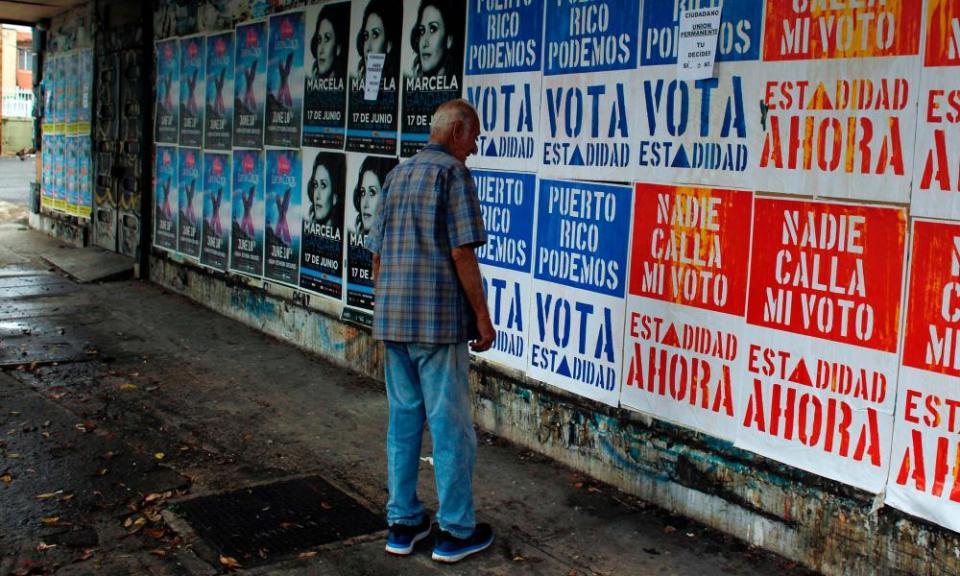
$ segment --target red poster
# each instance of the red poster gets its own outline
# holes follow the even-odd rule
[[[884,2],[838,2],[831,0],[767,0],[767,13],[764,38],[764,60],[768,62],[816,59],[832,59],[862,57],[901,56],[917,53],[919,45],[922,2],[915,0],[888,0]]]
[[[928,0],[927,18],[926,22],[927,28],[926,44],[924,58],[924,65],[929,67],[940,66],[954,66],[960,64],[960,3],[956,0]]]
[[[637,184],[635,213],[638,217],[633,230],[630,294],[740,316],[744,314],[746,290],[746,263],[748,254],[752,195],[736,190]]]
[[[757,199],[755,209],[756,234],[753,239],[748,311],[747,320],[751,324],[893,353],[897,346],[897,329],[901,298],[901,284],[906,214],[899,209],[803,201]]]

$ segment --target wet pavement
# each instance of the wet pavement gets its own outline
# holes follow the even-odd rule
[[[151,285],[131,280],[79,285],[51,269],[38,255],[68,249],[38,233],[0,224],[0,576],[36,574],[212,574],[230,571],[261,575],[504,574],[557,575],[616,574],[807,574],[795,565],[656,508],[494,436],[480,434],[476,479],[478,516],[493,525],[498,537],[491,550],[451,567],[431,562],[428,545],[419,547],[411,558],[394,558],[383,553],[385,532],[360,522],[383,517],[386,404],[382,384],[330,364]],[[289,514],[264,509],[247,511],[263,521],[239,525],[266,533],[322,522],[325,512],[362,532],[343,529],[346,539],[279,550],[253,544],[228,556],[186,511],[197,497],[222,495],[315,475],[338,490],[337,495],[317,496],[307,520],[294,519],[296,502],[284,501]],[[430,461],[423,461],[419,489],[428,507],[436,509]],[[359,505],[370,514],[350,514]]]

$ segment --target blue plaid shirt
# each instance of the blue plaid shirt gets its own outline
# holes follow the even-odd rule
[[[457,275],[451,253],[451,248],[482,245],[486,240],[479,199],[470,170],[438,144],[429,144],[420,152],[391,171],[384,182],[379,209],[365,246],[380,257],[373,327],[373,338],[388,341],[426,343],[459,343],[477,338],[476,320]]]

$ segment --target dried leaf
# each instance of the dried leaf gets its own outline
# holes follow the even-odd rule
[[[664,533],[668,534],[676,532],[677,529],[672,526],[668,525],[663,529]]]
[[[138,386],[134,384],[130,383],[126,383],[120,386],[120,391],[133,391],[138,389]]]
[[[60,520],[59,516],[53,516],[49,517],[41,517],[41,523],[45,525],[50,526],[57,525]]]
[[[127,517],[129,518],[126,518],[123,524],[124,529],[125,528],[129,528],[131,527],[133,523],[133,518],[131,517]]]
[[[297,558],[300,559],[307,559],[312,558],[318,555],[318,551],[306,551],[308,552],[303,552],[298,555]]]
[[[166,556],[167,552],[166,550],[159,548],[151,550],[150,549],[150,554],[160,557],[162,557]]]
[[[58,490],[54,492],[39,494],[34,497],[38,500],[46,500],[57,497],[61,496],[64,492],[62,490]]]
[[[588,492],[593,493],[598,493],[602,491],[600,489],[593,486],[589,486],[591,487],[588,487]]]
[[[12,474],[6,473],[2,475],[0,475],[0,481],[1,481],[8,484],[12,482],[13,478]]]
[[[73,493],[68,493],[63,495],[58,499],[62,502],[66,502],[71,500],[75,497]]]
[[[108,451],[100,457],[105,460],[110,460],[114,458],[117,454],[117,453],[112,451]]]
[[[158,540],[163,538],[165,534],[165,530],[161,528],[154,528],[150,529],[147,529],[143,532],[148,536],[153,539]]]
[[[41,542],[36,546],[36,551],[39,552],[43,552],[47,550],[52,549],[57,547],[56,543],[51,545]]]
[[[6,454],[7,458],[14,459],[18,459],[22,456],[18,453],[11,452]]]
[[[163,494],[159,493],[150,493],[144,498],[144,502],[146,503],[150,503],[155,501],[164,497]]]
[[[577,481],[579,482],[576,482],[572,485],[577,489],[581,489],[584,485],[585,484],[581,481]]]
[[[161,521],[162,517],[158,510],[153,508],[149,508],[142,511],[143,515],[151,522],[156,523]]]
[[[49,432],[44,431],[44,432],[41,433],[41,436],[46,439],[49,439],[51,436]]]
[[[515,562],[520,562],[525,561],[525,558],[524,557],[520,555],[516,555],[511,559]]]
[[[147,521],[146,518],[142,517],[138,517],[133,523],[133,524],[135,528],[139,528],[145,525]]]
[[[91,548],[89,549],[85,549],[81,555],[77,558],[77,562],[86,560],[92,557],[97,549]]]
[[[333,506],[325,501],[321,501],[320,505],[322,509],[327,510],[332,510]]]
[[[159,460],[163,460],[165,458],[165,454],[162,452],[158,452],[154,454],[155,459]]]
[[[97,476],[104,476],[109,472],[108,468],[100,468],[96,473]]]
[[[232,557],[221,555],[220,554],[219,559],[220,564],[227,568],[232,569],[238,569],[242,567],[238,561]]]

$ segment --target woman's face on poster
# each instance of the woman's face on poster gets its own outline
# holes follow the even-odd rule
[[[316,32],[317,36],[316,63],[317,71],[319,76],[325,77],[330,73],[333,66],[339,50],[337,43],[336,33],[331,22],[327,19],[323,19],[318,23]]]
[[[372,12],[367,17],[363,33],[363,49],[365,58],[372,53],[385,53],[391,48],[387,42],[385,29],[383,20],[379,14]]]
[[[380,180],[375,172],[368,170],[362,174],[358,191],[360,195],[360,214],[363,232],[368,232],[372,225],[374,216],[376,215],[380,199],[381,184]]]
[[[335,199],[330,174],[327,168],[321,164],[317,168],[310,183],[313,190],[313,209],[314,221],[317,223],[324,223],[332,216]]]
[[[422,73],[427,74],[434,74],[440,72],[447,52],[450,47],[452,40],[447,34],[443,16],[435,6],[426,6],[422,12],[421,19],[418,25],[419,42],[418,47]]]

